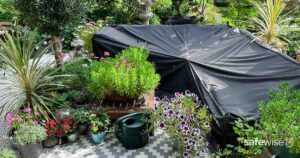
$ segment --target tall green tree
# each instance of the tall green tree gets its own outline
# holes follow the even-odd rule
[[[57,66],[64,69],[64,65],[63,60],[61,56],[61,47],[60,40],[63,35],[67,29],[70,29],[70,27],[74,27],[82,21],[84,20],[85,16],[85,12],[88,1],[84,0],[15,0],[14,3],[15,8],[20,12],[24,19],[27,24],[33,28],[37,28],[40,32],[48,34],[51,36],[52,44]]]

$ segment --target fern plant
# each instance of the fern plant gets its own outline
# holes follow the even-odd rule
[[[156,72],[154,65],[147,60],[149,53],[149,51],[144,48],[137,48],[129,47],[128,49],[124,50],[115,57],[117,58],[107,58],[102,61],[94,61],[91,65],[90,83],[88,87],[89,91],[96,97],[99,99],[103,99],[110,95],[115,94],[133,99],[137,99],[138,97],[155,89],[159,82],[160,76]]]

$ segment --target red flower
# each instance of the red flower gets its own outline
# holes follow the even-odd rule
[[[63,132],[62,130],[58,130],[55,134],[55,136],[60,136],[64,133]]]
[[[51,130],[47,130],[47,134],[48,136],[52,135],[52,131]]]

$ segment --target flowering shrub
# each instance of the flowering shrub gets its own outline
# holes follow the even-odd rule
[[[155,66],[147,60],[150,51],[144,48],[139,48],[129,47],[128,49],[124,50],[118,54],[113,58],[107,57],[110,55],[107,51],[104,54],[106,58],[100,59],[100,61],[94,61],[91,65],[90,84],[89,82],[88,90],[98,99],[104,99],[109,96],[113,95],[117,95],[128,98],[132,99],[136,99],[146,93],[153,91],[157,86],[160,80],[160,76],[155,72]]]
[[[66,134],[75,132],[77,128],[77,124],[74,120],[72,116],[70,114],[70,116],[61,120],[50,120],[46,122],[46,132],[48,136],[53,136],[53,135],[58,137],[66,135]]]
[[[156,125],[170,136],[169,139],[177,145],[179,151],[180,157],[193,157],[201,154],[202,149],[206,146],[206,135],[210,130],[210,123],[211,118],[207,111],[207,106],[204,106],[198,99],[197,95],[186,90],[185,94],[175,93],[175,97],[170,99],[166,97],[162,99],[156,98],[155,109],[151,117],[155,124]]]
[[[23,110],[22,110],[15,114],[11,112],[9,112],[6,118],[6,127],[10,127],[12,129],[16,129],[20,127],[20,126],[25,124],[30,125],[30,124],[34,125],[38,124],[38,121],[36,121],[34,116],[31,112],[31,110],[29,107]]]

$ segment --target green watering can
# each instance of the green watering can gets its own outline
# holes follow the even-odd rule
[[[118,140],[122,143],[125,148],[130,149],[136,149],[144,147],[148,143],[149,139],[149,134],[148,130],[149,124],[147,120],[149,117],[148,113],[138,112],[126,115],[117,119],[115,123],[115,134]]]

